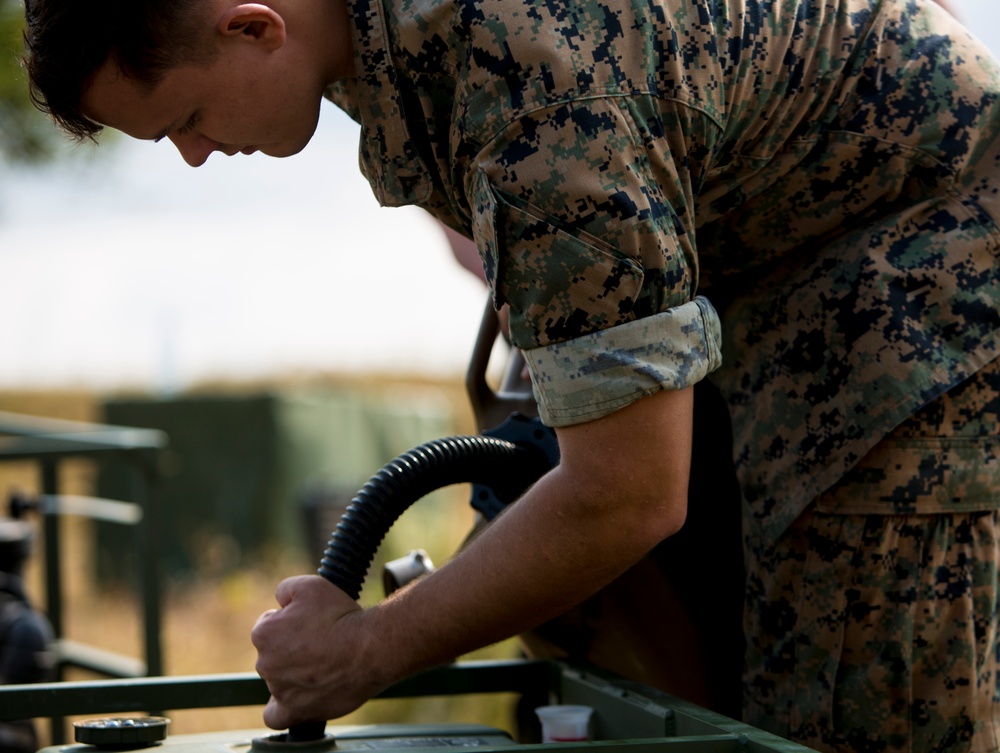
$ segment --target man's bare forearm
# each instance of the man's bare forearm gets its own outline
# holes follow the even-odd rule
[[[362,621],[371,640],[367,645],[373,664],[393,669],[385,679],[389,683],[423,669],[530,629],[576,605],[621,574],[661,540],[674,531],[674,525],[660,526],[654,515],[636,516],[616,508],[611,499],[605,506],[582,504],[581,496],[587,494],[557,469],[541,480],[528,494],[451,562],[431,576],[367,611]]]
[[[261,619],[254,631],[254,642],[261,651],[258,668],[275,696],[264,715],[269,726],[281,727],[321,715],[329,719],[348,713],[384,687],[412,673],[521,632],[555,616],[599,590],[682,525],[686,510],[687,478],[690,465],[691,397],[689,391],[656,394],[599,421],[559,431],[561,462],[449,564],[373,608],[362,611],[341,592],[315,575],[279,584],[278,600],[283,608]]]

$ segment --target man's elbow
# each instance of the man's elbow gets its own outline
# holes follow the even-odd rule
[[[638,502],[636,509],[649,531],[649,537],[652,541],[653,545],[679,532],[685,523],[687,515],[687,484],[676,484],[663,488],[659,494],[650,495],[645,499]]]
[[[691,440],[693,417],[693,392],[689,389],[673,391],[661,391],[634,402],[614,413],[594,421],[557,430],[561,453],[560,470],[567,482],[594,506],[594,514],[608,526],[618,526],[629,535],[653,546],[661,540],[678,532],[686,519],[688,485],[691,463]]]
[[[676,534],[682,529],[687,517],[687,500],[686,499],[668,504],[662,516],[662,520],[659,523],[659,529],[656,534],[659,542]]]
[[[635,548],[651,549],[661,541],[677,533],[684,525],[687,514],[687,475],[655,472],[616,471],[611,465],[601,467],[593,467],[584,473],[576,474],[573,481],[577,491],[577,513],[590,517],[610,536],[617,534],[629,540],[631,546]]]

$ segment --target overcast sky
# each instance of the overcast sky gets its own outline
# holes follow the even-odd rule
[[[302,154],[286,159],[213,156],[203,168],[189,168],[170,145],[126,141],[94,151],[88,149],[50,169],[4,172],[0,191],[0,388],[85,386],[101,389],[138,386],[155,391],[177,390],[209,378],[245,379],[301,371],[392,369],[451,374],[464,372],[486,297],[481,285],[453,262],[441,231],[419,209],[380,209],[357,168],[357,127],[333,106],[326,106],[316,138]],[[996,51],[1000,51],[1000,0],[952,0],[964,22]]]
[[[124,141],[39,172],[5,173],[0,197],[0,322],[0,386],[148,386],[159,391],[177,389],[208,378],[251,378],[288,372],[401,368],[434,373],[463,371],[486,298],[480,283],[453,262],[442,232],[420,209],[380,209],[357,168],[357,127],[331,105],[327,107],[315,140],[303,153],[288,159],[213,156],[205,166],[194,170],[182,162],[172,145]]]

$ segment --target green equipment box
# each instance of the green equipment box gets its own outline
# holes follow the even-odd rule
[[[476,747],[478,753],[508,753],[515,746],[527,753],[555,748],[568,753],[742,753],[807,753],[810,749],[677,698],[589,667],[576,667],[557,661],[461,662],[425,672],[388,689],[380,698],[410,698],[473,693],[513,693],[543,699],[543,703],[582,705],[593,708],[589,741],[519,744],[501,731],[476,725],[473,719],[465,725],[375,725],[364,727],[327,726],[325,738],[305,743],[286,743],[272,731],[264,730],[169,736],[152,743],[170,753],[204,753],[228,751],[235,753],[282,753],[406,747],[424,753],[431,748]],[[267,686],[254,673],[197,677],[157,678],[0,687],[0,720],[102,714],[119,720],[126,713],[169,708],[219,708],[221,717],[226,707],[264,704],[268,698]],[[52,747],[45,753],[78,753],[102,750],[91,743]],[[130,747],[117,744],[116,751],[141,749],[149,743]]]

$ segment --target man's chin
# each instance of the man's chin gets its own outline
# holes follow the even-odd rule
[[[268,156],[279,158],[294,156],[303,150],[310,142],[315,130],[311,130],[308,135],[295,141],[284,142],[277,144],[271,144],[259,147],[250,147],[249,149],[253,151],[257,151]]]

